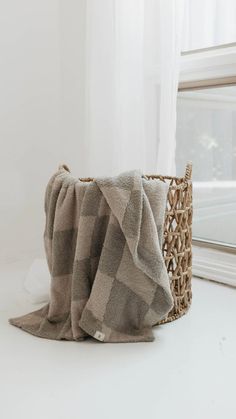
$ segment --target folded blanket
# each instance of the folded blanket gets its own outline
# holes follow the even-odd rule
[[[99,178],[90,182],[82,181],[73,177],[65,166],[61,166],[49,181],[46,191],[45,200],[46,223],[44,237],[47,260],[51,276],[50,302],[42,308],[29,314],[14,319],[10,319],[10,323],[38,336],[53,339],[81,340],[89,335],[100,341],[111,342],[153,341],[152,326],[165,317],[172,307],[173,303],[168,276],[161,250],[167,191],[168,187],[164,182],[157,180],[147,180],[137,171],[128,172],[113,178]]]

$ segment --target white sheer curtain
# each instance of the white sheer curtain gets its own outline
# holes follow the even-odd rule
[[[88,161],[88,170],[90,175],[108,175],[135,168],[139,168],[146,173],[174,173],[176,109],[176,104],[182,23],[184,4],[184,0],[87,0],[85,9],[85,64],[86,68],[85,87],[85,138],[86,150],[85,157]]]
[[[228,43],[236,42],[236,0],[188,0],[186,3],[184,20],[184,24],[182,44],[182,50],[190,50],[215,46]]]
[[[62,136],[70,139],[68,146],[71,157],[71,161],[79,176],[97,176],[112,175],[130,169],[140,169],[145,173],[157,173],[170,174],[175,172],[175,144],[176,104],[182,23],[185,0],[71,0],[67,2],[61,0],[59,5],[61,50],[63,129]],[[49,279],[44,259],[36,259],[32,265],[25,282],[25,287],[29,292],[33,301],[40,302],[48,299]],[[71,148],[71,137],[77,145],[78,154]]]
[[[175,172],[175,142],[176,100],[178,79],[182,21],[184,9],[184,0],[71,0],[67,2],[60,0],[59,4],[61,51],[62,89],[62,136],[77,144],[78,154],[73,153],[70,144],[71,161],[80,176],[97,176],[110,175],[136,168],[146,173],[157,173],[170,174]],[[25,280],[25,286],[34,302],[47,301],[49,293],[49,277],[44,259],[35,259]]]

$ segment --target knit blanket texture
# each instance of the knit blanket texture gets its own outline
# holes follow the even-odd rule
[[[173,305],[173,301],[169,279],[162,253],[163,226],[165,214],[168,185],[157,179],[148,180],[138,171],[130,171],[115,177],[95,179],[91,181],[82,181],[72,176],[67,167],[62,165],[50,179],[46,189],[45,200],[46,221],[44,239],[47,261],[51,277],[50,302],[38,310],[16,318],[10,319],[10,323],[34,335],[48,339],[80,341],[90,336],[99,341],[110,342],[131,342],[150,341],[154,340],[152,327],[167,316]]]

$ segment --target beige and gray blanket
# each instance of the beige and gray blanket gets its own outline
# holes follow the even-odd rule
[[[81,181],[73,177],[65,166],[61,166],[49,181],[46,191],[45,200],[46,223],[44,237],[47,260],[51,276],[51,291],[49,304],[38,310],[14,319],[10,319],[10,323],[38,336],[52,339],[81,340],[88,336],[104,342],[132,342],[153,340],[152,326],[165,317],[172,307],[173,303],[168,276],[164,263],[161,248],[163,233],[163,226],[168,185],[158,180],[147,180],[137,171],[128,172],[112,178],[99,178],[90,182]]]

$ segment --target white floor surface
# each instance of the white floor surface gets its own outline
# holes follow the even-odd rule
[[[175,322],[155,328],[155,339],[154,343],[106,344],[89,340],[82,342],[59,342],[37,338],[8,324],[8,318],[23,314],[38,308],[30,303],[22,285],[26,270],[25,264],[14,264],[1,268],[0,281],[0,419],[7,419],[142,419],[236,419],[236,398],[235,394],[236,370],[236,289],[197,279],[193,279],[193,304],[188,314]]]

